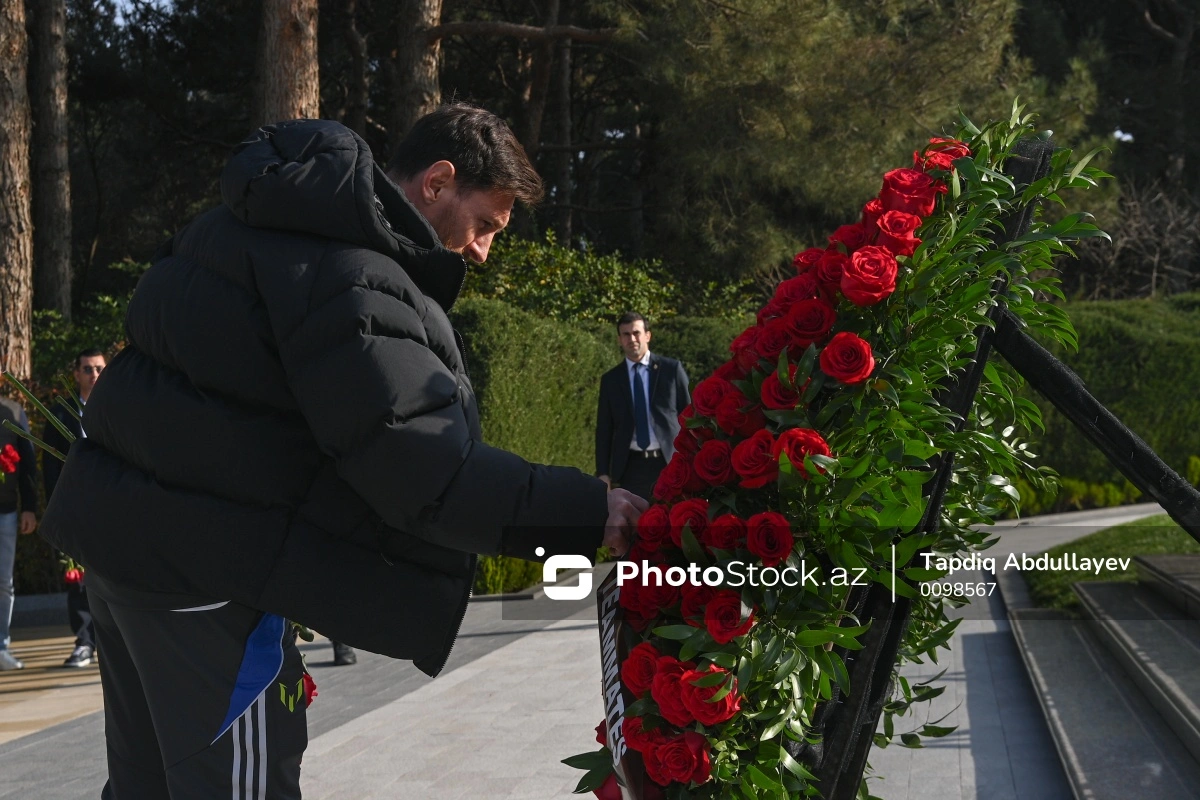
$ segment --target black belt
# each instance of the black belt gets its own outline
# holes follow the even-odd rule
[[[660,449],[641,450],[631,449],[629,454],[632,456],[638,456],[646,458],[656,458],[662,456],[662,450]]]

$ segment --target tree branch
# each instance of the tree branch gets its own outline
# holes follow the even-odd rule
[[[431,44],[445,37],[478,35],[493,36],[508,36],[533,41],[541,41],[567,39],[583,42],[604,43],[612,40],[617,32],[617,28],[595,29],[587,29],[571,25],[559,25],[544,27],[497,21],[447,22],[426,30],[427,42]]]
[[[646,146],[646,141],[639,139],[618,139],[565,145],[559,144],[541,144],[538,148],[539,152],[572,152],[595,150],[613,150],[640,149]]]
[[[1146,8],[1144,12],[1144,21],[1152,33],[1159,38],[1173,46],[1177,44],[1178,40],[1177,36],[1159,25],[1152,17],[1150,9]]]

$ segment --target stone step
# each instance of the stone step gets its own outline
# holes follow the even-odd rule
[[[1170,555],[1169,554],[1135,556],[1134,561],[1138,569],[1139,581],[1153,588],[1183,611],[1185,615],[1193,619],[1200,619],[1200,554]]]
[[[1090,624],[1050,609],[1009,609],[1013,633],[1033,683],[1076,800],[1200,800],[1200,765],[1128,676],[1116,660],[1089,630]]]
[[[1088,582],[1075,584],[1074,589],[1091,622],[1092,630],[1122,665],[1125,671],[1167,722],[1196,759],[1200,759],[1200,621],[1186,618],[1181,610],[1150,589],[1129,583],[1113,582]]]

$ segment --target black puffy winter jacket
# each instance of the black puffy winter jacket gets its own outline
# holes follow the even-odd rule
[[[221,177],[223,205],[200,216],[173,238],[138,284],[126,317],[128,345],[103,372],[85,409],[86,438],[73,445],[40,531],[108,583],[142,592],[226,599],[303,622],[340,642],[416,662],[429,675],[442,669],[465,610],[478,552],[535,558],[533,550],[590,554],[601,539],[607,508],[604,484],[571,468],[538,466],[483,443],[461,344],[445,313],[463,286],[464,258],[442,247],[431,227],[375,163],[364,141],[345,127],[329,121],[299,121],[264,127],[241,145]]]

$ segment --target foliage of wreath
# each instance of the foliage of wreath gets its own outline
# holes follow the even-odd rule
[[[1065,149],[1055,150],[1049,176],[1018,188],[1002,169],[1019,139],[1038,136],[1031,116],[1015,103],[1011,118],[977,127],[962,116],[955,145],[936,139],[913,160],[946,189],[915,232],[921,242],[910,255],[899,255],[894,292],[874,305],[854,305],[826,282],[824,296],[836,304],[836,321],[826,337],[802,350],[784,347],[777,359],[747,359],[743,337],[731,348],[748,369],[726,366],[716,373],[732,378],[741,399],[722,422],[690,408],[675,457],[655,492],[663,510],[645,513],[646,527],[670,517],[673,529],[657,552],[643,540],[630,555],[679,566],[763,562],[761,553],[790,545],[780,567],[819,564],[821,582],[790,588],[745,587],[740,593],[742,631],[722,645],[711,634],[720,625],[710,604],[701,618],[684,619],[678,596],[660,595],[657,609],[642,620],[644,641],[670,665],[676,660],[695,662],[694,688],[706,690],[729,718],[714,724],[673,725],[664,719],[658,691],[647,691],[624,712],[627,743],[630,718],[640,718],[643,740],[686,742],[696,768],[691,781],[668,780],[664,795],[671,800],[726,797],[777,798],[817,795],[813,777],[783,745],[814,740],[813,714],[835,685],[848,692],[847,667],[828,643],[855,650],[865,627],[844,610],[850,587],[829,582],[834,570],[864,574],[912,600],[912,617],[897,666],[897,695],[885,709],[884,730],[875,740],[919,748],[921,738],[950,732],[934,722],[899,731],[894,719],[941,692],[929,682],[912,686],[898,675],[901,663],[936,659],[956,628],[944,610],[966,598],[929,596],[919,588],[945,574],[924,567],[917,551],[960,555],[989,545],[980,529],[1020,499],[1012,481],[1018,477],[1035,487],[1045,487],[1053,472],[1038,468],[1022,437],[1042,426],[1037,407],[1016,395],[1019,377],[989,362],[969,418],[957,433],[939,397],[974,354],[977,330],[994,304],[1002,303],[1026,325],[1073,348],[1076,344],[1071,323],[1050,298],[1062,298],[1051,262],[1082,237],[1105,236],[1079,212],[1044,218],[1041,212],[1067,188],[1089,188],[1106,175]],[[811,429],[828,443],[828,457],[807,433],[802,464],[777,454],[778,475],[758,488],[744,488],[739,473],[714,486],[689,470],[697,448],[710,439],[738,446],[756,426],[776,440],[787,430]],[[822,370],[831,335],[861,336],[875,361],[868,377],[852,384],[835,381]],[[914,533],[925,509],[923,486],[933,476],[927,462],[938,453],[954,453],[954,468],[936,533]],[[681,526],[687,502],[705,509],[708,522],[727,513],[771,527],[749,548],[745,537],[723,550],[703,519]],[[613,787],[608,747],[565,761],[590,770],[576,791]],[[1031,228],[1021,237],[998,246],[1004,217],[1029,204],[1036,210]],[[764,381],[778,381],[775,392],[799,391],[801,400],[793,410],[757,410]],[[840,228],[827,251],[847,252],[855,231]],[[797,256],[800,272],[821,253]],[[999,278],[1007,285],[998,297],[992,290]],[[702,471],[720,472],[719,458]],[[880,207],[867,205],[868,224]],[[769,324],[770,304],[757,327]]]

